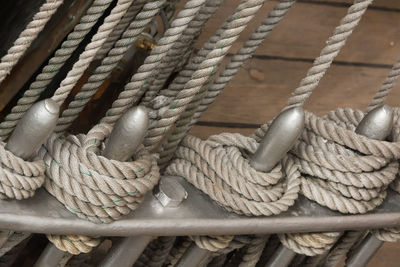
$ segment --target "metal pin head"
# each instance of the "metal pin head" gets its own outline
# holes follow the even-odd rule
[[[13,133],[6,144],[5,148],[17,156],[27,160],[32,157],[39,148],[45,141],[54,129],[58,120],[60,107],[53,99],[45,99],[34,104],[24,115],[17,125]]]
[[[178,207],[183,200],[187,198],[188,194],[184,187],[176,180],[171,177],[165,176],[163,177],[162,177],[158,185],[155,190],[155,196],[164,207]]]
[[[393,126],[393,112],[391,108],[387,105],[383,105],[374,109],[367,113],[356,128],[355,132],[366,137],[377,140],[383,140],[387,138],[391,131]]]
[[[304,111],[301,107],[294,107],[284,111],[276,117],[273,121],[255,153],[251,156],[250,165],[258,171],[269,172],[285,155],[293,146],[303,131],[305,118]]]
[[[131,157],[135,152],[138,146],[142,143],[147,130],[148,129],[149,119],[147,109],[141,106],[139,106],[130,109],[117,121],[111,134],[106,144],[105,148],[103,152],[103,156],[112,159],[121,161],[125,161]]]

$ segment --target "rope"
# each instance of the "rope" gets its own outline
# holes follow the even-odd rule
[[[326,45],[322,50],[319,57],[314,60],[313,65],[308,71],[306,77],[302,79],[299,87],[295,89],[291,97],[289,98],[287,108],[290,108],[296,106],[302,106],[317,86],[320,80],[324,75],[339,52],[344,45],[347,39],[352,33],[355,28],[358,24],[361,18],[373,0],[355,0],[353,5],[348,10],[347,14],[341,21],[339,26],[335,28],[333,35],[327,40]]]
[[[63,112],[58,122],[55,132],[61,133],[67,129],[77,117],[82,110],[101,85],[109,76],[131,46],[131,45],[135,43],[139,36],[143,31],[159,12],[161,7],[165,4],[166,0],[159,0],[146,3],[140,12],[131,23],[121,37],[115,44],[114,48],[111,49],[107,56],[103,59],[101,63],[95,70],[88,80],[83,86],[80,92],[75,96],[73,101],[69,105],[67,109]],[[144,0],[139,1],[135,4],[142,7]]]
[[[67,74],[67,75],[61,83],[58,89],[57,89],[52,97],[52,99],[60,105],[64,102],[68,95],[82,75],[94,58],[97,52],[102,46],[110,34],[112,30],[119,22],[130,6],[134,0],[118,0],[117,5],[112,9],[110,14],[105,18],[103,23],[98,29],[96,33],[92,38],[89,44],[85,48],[85,50],[81,53],[77,62],[75,62],[71,70]]]
[[[0,199],[15,199],[19,200],[28,198],[33,196],[36,190],[41,187],[45,179],[44,174],[45,170],[45,166],[42,160],[36,158],[32,162],[23,160],[23,159],[16,156],[11,152],[5,149],[5,143],[0,142]]]
[[[73,255],[77,255],[81,253],[88,253],[90,252],[92,248],[96,247],[100,242],[100,240],[96,238],[74,235],[58,236],[60,235],[47,235],[47,238],[60,250],[65,251]]]
[[[286,234],[282,234],[278,235],[281,242],[284,246],[290,249],[299,254],[303,254],[309,256],[314,256],[323,254],[327,252],[335,243],[339,237],[340,233],[333,232],[331,233],[318,233],[312,234],[308,233]]]
[[[37,76],[34,82],[30,84],[29,89],[25,92],[23,97],[19,99],[16,105],[12,109],[5,119],[0,125],[0,139],[4,140],[8,137],[27,110],[33,105],[40,95],[47,87],[53,79],[59,72],[62,67],[97,22],[104,12],[109,6],[112,0],[95,0],[80,21],[80,23],[75,26],[73,31],[67,36],[67,38],[56,51],[53,57],[49,61],[47,65],[43,68],[41,73]]]
[[[222,249],[227,248],[232,240],[233,240],[234,236],[191,236],[190,238],[195,242],[198,247],[209,251],[216,252]]]
[[[212,136],[206,142],[191,136],[184,138],[176,153],[176,158],[166,169],[165,174],[182,176],[200,190],[226,209],[241,214],[257,216],[263,215],[267,216],[279,214],[293,205],[299,191],[299,174],[292,160],[286,158],[269,173],[258,172],[250,167],[248,160],[241,154],[240,149],[253,153],[258,145],[254,139],[235,134],[224,134],[217,136]]]
[[[47,165],[45,187],[47,191],[64,204],[66,208],[80,217],[98,223],[108,223],[119,218],[137,208],[142,201],[145,194],[157,184],[159,175],[156,159],[152,156],[141,146],[136,153],[133,161],[123,162],[108,159],[100,155],[104,146],[104,142],[111,132],[112,128],[109,124],[102,124],[93,128],[88,134],[95,138],[89,140],[85,135],[69,136],[64,140],[52,135],[38,153]]]
[[[171,24],[171,27],[165,32],[163,36],[158,42],[157,46],[153,49],[152,49],[150,54],[132,77],[130,82],[124,86],[124,91],[119,96],[117,100],[113,103],[111,108],[107,112],[105,117],[101,121],[101,123],[108,123],[112,124],[134,103],[138,100],[144,92],[142,86],[146,83],[147,79],[153,76],[157,68],[167,53],[179,39],[183,32],[194,18],[200,9],[204,4],[206,0],[189,0]]]
[[[49,20],[63,2],[63,0],[46,0],[46,2],[40,7],[39,12],[35,14],[31,22],[26,26],[25,30],[21,32],[17,39],[15,40],[13,45],[1,59],[0,66],[0,85],[6,77],[10,72],[15,65],[22,57],[26,51],[28,49]]]
[[[249,267],[256,266],[257,262],[259,261],[266,244],[269,238],[269,236],[256,236],[252,239],[251,239],[250,243],[244,247],[244,252],[243,254],[241,264],[240,262],[239,267]]]
[[[249,59],[250,59],[256,50],[262,43],[288,11],[295,1],[296,0],[281,0],[256,29],[251,35],[249,39],[245,42],[243,46],[232,58],[223,71],[219,73],[218,77],[214,80],[210,86],[204,86],[192,101],[176,123],[176,127],[163,146],[160,156],[159,164],[161,168],[172,158],[173,154],[182,138],[184,137],[189,129],[200,117],[207,107],[213,103],[215,99],[219,94],[238,72],[243,64]],[[190,77],[191,73],[190,74],[186,76]]]
[[[140,12],[146,2],[145,0],[137,0],[133,2],[133,3],[119,22],[115,27],[106,40],[103,45],[98,51],[95,57],[95,60],[102,60],[109,52],[114,46],[116,42],[120,39],[123,32],[125,32],[128,27],[136,17],[139,12]]]
[[[161,119],[157,121],[157,124],[149,129],[148,134],[144,143],[151,148],[150,149],[154,148],[179,117],[193,98],[201,88],[208,80],[224,57],[225,57],[234,41],[238,38],[240,33],[244,30],[248,23],[254,16],[264,2],[263,0],[252,0],[248,1],[242,1],[237,8],[232,16],[228,20],[226,27],[222,33],[214,48],[206,57],[204,61],[200,64],[198,69],[193,73],[190,80],[185,84],[183,89],[178,94],[173,102],[163,115]]]

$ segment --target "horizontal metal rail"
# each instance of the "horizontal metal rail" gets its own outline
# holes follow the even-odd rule
[[[180,182],[188,193],[188,197],[177,207],[163,207],[150,191],[141,206],[131,214],[120,220],[109,224],[96,224],[80,219],[70,212],[59,202],[44,190],[40,189],[33,198],[21,201],[5,200],[0,201],[0,229],[38,233],[69,234],[78,234],[96,236],[132,236],[139,235],[162,236],[197,235],[265,234],[269,233],[310,232],[357,230],[400,226],[400,195],[390,190],[384,203],[374,211],[364,215],[345,215],[332,211],[306,199],[302,196],[297,200],[295,205],[285,212],[277,216],[265,217],[253,217],[239,216],[225,210],[180,177],[173,177]]]

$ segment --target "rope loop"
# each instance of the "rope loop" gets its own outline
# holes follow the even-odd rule
[[[333,210],[352,214],[365,213],[380,205],[386,196],[386,189],[395,179],[399,169],[400,143],[384,141],[373,140],[354,132],[364,115],[362,111],[349,109],[338,109],[321,118],[306,111],[305,130],[299,140],[291,151],[291,158],[299,167],[301,174],[301,191],[307,198]],[[265,131],[266,125],[254,134],[259,140]],[[398,140],[398,135],[393,130],[391,140]],[[395,126],[398,122],[398,116],[394,116]]]
[[[190,237],[196,244],[200,248],[214,252],[227,248],[230,244],[231,242],[234,238],[234,236],[229,235],[227,235],[222,236],[192,236]]]
[[[44,176],[45,168],[44,162],[40,159],[36,158],[32,162],[23,160],[22,158],[16,156],[11,152],[5,149],[5,143],[0,141],[0,199],[15,199],[20,200],[32,197],[37,189],[41,187],[44,182],[45,178]]]
[[[142,201],[145,194],[155,186],[159,179],[159,171],[155,157],[148,152],[143,146],[139,147],[132,161],[126,162],[111,160],[101,156],[101,152],[104,148],[104,143],[111,132],[112,126],[103,122],[91,130],[87,136],[81,134],[76,136],[72,135],[62,138],[52,135],[41,149],[39,153],[46,163],[46,175],[45,188],[69,210],[78,216],[96,223],[108,223],[118,219],[136,209]]]
[[[258,145],[254,139],[237,134],[224,134],[211,136],[206,142],[192,136],[185,137],[175,154],[176,158],[166,169],[166,174],[178,175],[183,177],[227,210],[250,216],[267,216],[279,214],[293,205],[298,196],[300,180],[300,174],[292,159],[286,157],[269,173],[258,172],[252,168],[246,155],[255,151]]]
[[[306,233],[284,234],[280,234],[278,235],[281,242],[284,246],[290,249],[299,254],[310,256],[314,256],[323,254],[327,252],[335,243],[338,239],[342,233],[334,232],[329,232],[327,233]]]
[[[53,235],[49,234],[47,237],[59,250],[65,251],[73,255],[77,255],[81,253],[89,253],[92,249],[100,244],[100,238],[94,238],[85,236],[77,235]]]
[[[384,242],[397,242],[400,238],[400,228],[384,228],[386,229],[381,229],[372,231],[372,232],[376,238]]]

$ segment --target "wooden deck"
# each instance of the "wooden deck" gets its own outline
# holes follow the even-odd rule
[[[189,133],[203,138],[222,132],[238,132],[249,135],[261,124],[275,117],[283,107],[292,91],[297,87],[315,58],[324,46],[325,42],[346,12],[347,8],[352,1],[323,1],[303,0],[296,3],[251,59],[227,87],[215,102],[205,113],[198,124]],[[305,108],[320,115],[339,107],[349,107],[364,110],[400,55],[400,1],[376,0],[364,16],[356,29],[307,103]],[[385,243],[368,266],[399,266],[400,257],[397,253],[400,248],[400,242],[396,244]],[[201,44],[211,36],[236,6],[237,0],[229,0],[209,22],[198,43]],[[231,50],[231,54],[237,51],[253,30],[277,1],[268,1]],[[395,106],[400,106],[400,83],[393,90],[386,103]]]

